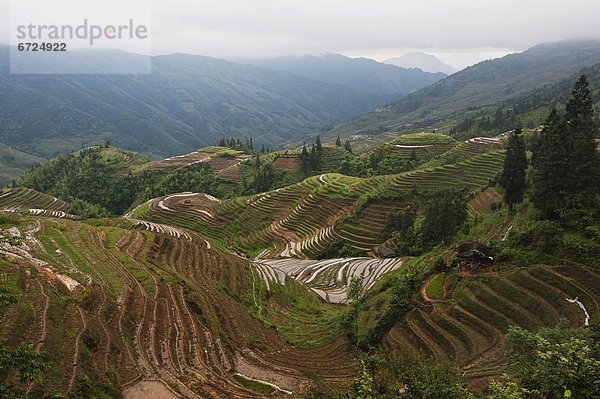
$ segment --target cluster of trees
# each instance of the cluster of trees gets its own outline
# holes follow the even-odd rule
[[[553,109],[547,119],[532,157],[532,199],[537,208],[541,210],[545,219],[558,220],[568,224],[578,224],[580,228],[588,225],[598,214],[600,207],[600,160],[595,139],[598,134],[598,128],[594,120],[593,101],[591,97],[588,82],[584,75],[575,84],[571,99],[567,102],[565,115],[560,115],[557,110]]]
[[[597,327],[582,329],[567,328],[567,322],[563,320],[556,327],[539,329],[536,333],[517,327],[509,327],[507,337],[511,349],[506,355],[508,361],[512,366],[509,378],[490,382],[486,394],[475,394],[466,389],[464,375],[454,363],[437,361],[429,357],[410,353],[361,355],[362,371],[348,392],[338,392],[317,383],[305,396],[306,398],[395,399],[399,397],[409,399],[474,399],[478,398],[499,399],[522,399],[545,398],[567,399],[574,398],[597,398],[599,390],[600,362],[600,336]]]
[[[225,147],[246,152],[251,153],[255,152],[254,145],[252,136],[251,138],[247,138],[245,142],[243,142],[239,139],[231,138],[228,140],[224,139],[224,138],[219,141],[217,145],[221,147]],[[265,148],[264,144],[263,144],[260,151],[262,153],[266,153],[270,152],[269,147]]]
[[[592,100],[587,79],[582,75],[576,83],[571,98],[566,105],[566,113],[562,116],[555,108],[551,110],[543,128],[533,147],[531,181],[531,198],[534,204],[542,213],[544,219],[557,220],[565,224],[583,228],[593,223],[599,217],[600,201],[600,160],[595,139],[598,134],[598,127],[595,121]],[[509,136],[508,148],[500,183],[504,191],[504,200],[512,209],[514,205],[523,201],[527,187],[526,176],[527,165],[526,145],[519,128]]]
[[[386,229],[383,234],[384,239],[392,238],[402,254],[411,255],[418,255],[438,244],[449,241],[456,235],[467,219],[467,211],[468,189],[449,189],[435,192],[425,196],[419,201],[415,201],[404,209],[393,213],[389,217]]]
[[[350,141],[347,139],[344,144],[343,147],[345,150],[351,153],[352,153],[352,150]],[[335,145],[339,147],[342,147],[342,144],[340,136],[338,135],[336,140]]]
[[[337,171],[342,174],[359,177],[367,177],[379,175],[394,174],[413,170],[419,163],[416,152],[411,155],[411,158],[403,161],[393,157],[386,157],[384,150],[380,149],[363,156],[344,160],[340,163]]]
[[[303,146],[298,162],[299,162],[301,171],[306,175],[308,175],[320,169],[322,164],[323,150],[322,144],[319,136],[317,136],[316,143],[312,145],[310,151],[307,150],[306,145]]]
[[[517,327],[509,327],[507,338],[511,345],[511,351],[508,355],[508,360],[514,367],[513,381],[506,383],[496,382],[491,385],[491,399],[559,398],[596,398],[600,389],[600,337],[597,327],[581,329],[575,329],[567,327],[567,323],[564,319],[555,327],[542,329],[536,333]]]
[[[271,187],[273,183],[275,178],[275,174],[273,173],[272,164],[269,162],[262,163],[258,154],[257,153],[255,160],[255,170],[253,186],[254,186],[254,192],[257,193],[268,191]]]
[[[472,137],[474,135],[494,132],[495,133],[500,133],[514,129],[520,126],[521,124],[515,114],[511,109],[505,110],[501,108],[497,108],[493,117],[487,114],[482,110],[478,116],[467,116],[455,126],[450,129],[450,135],[462,138]]]

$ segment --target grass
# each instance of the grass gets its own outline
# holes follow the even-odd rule
[[[434,279],[430,281],[426,288],[426,293],[429,298],[434,299],[441,299],[443,296],[443,287],[446,275],[444,274],[438,274]]]
[[[393,144],[406,145],[425,145],[446,144],[451,143],[456,141],[453,138],[445,134],[435,133],[422,132],[418,133],[405,134],[400,136],[392,142]]]
[[[253,380],[248,379],[237,374],[233,376],[236,380],[244,386],[253,390],[260,393],[269,395],[274,392],[275,388],[263,383]]]
[[[249,287],[246,301],[255,317],[263,321],[267,325],[275,327],[284,340],[293,345],[304,347],[317,347],[330,342],[340,334],[339,323],[345,311],[345,306],[327,304],[322,302],[315,293],[291,278],[287,278],[285,286],[279,285],[271,282],[271,292],[267,291],[265,284],[254,270],[250,270]]]

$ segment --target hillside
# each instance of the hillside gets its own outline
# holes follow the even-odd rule
[[[254,138],[255,143],[271,147],[304,134],[342,121],[398,98],[386,92],[365,94],[339,84],[319,82],[285,72],[277,72],[207,57],[177,54],[152,58],[152,75],[10,75],[8,71],[9,53],[7,46],[0,48],[0,90],[5,94],[0,101],[0,142],[32,156],[47,158],[88,145],[109,141],[122,147],[158,157],[180,154],[213,144],[223,137]],[[121,63],[135,62],[137,56],[125,53],[83,53],[75,62],[92,64],[113,59]],[[20,163],[7,162],[7,167],[20,169]],[[15,176],[8,168],[5,175]]]
[[[18,178],[23,172],[23,170],[31,167],[38,163],[42,162],[45,159],[25,153],[3,143],[0,143],[0,187],[6,186],[14,179]]]
[[[376,94],[385,93],[401,97],[433,83],[445,77],[445,73],[431,73],[388,65],[364,58],[351,58],[338,54],[327,53],[319,56],[283,57],[271,59],[258,59],[240,60],[240,62],[278,71],[285,71],[314,80],[348,86],[361,93],[372,93]]]
[[[470,388],[478,392],[509,369],[504,354],[509,345],[505,333],[509,325],[534,330],[557,325],[562,317],[569,326],[577,328],[585,324],[585,312],[563,298],[579,298],[594,323],[600,314],[597,265],[600,248],[593,238],[594,230],[565,233],[535,219],[535,210],[526,202],[513,213],[503,206],[494,184],[505,157],[501,138],[458,141],[446,135],[422,133],[404,136],[373,151],[393,163],[420,159],[412,171],[364,178],[324,172],[283,188],[255,195],[220,199],[206,193],[176,191],[179,186],[161,185],[171,191],[137,206],[122,217],[80,220],[67,202],[33,190],[20,188],[0,192],[0,264],[4,286],[18,301],[4,306],[0,336],[13,346],[32,343],[31,351],[45,351],[51,363],[40,382],[19,385],[34,395],[52,391],[75,397],[135,397],[141,390],[170,398],[336,397],[349,390],[361,371],[357,350],[378,346],[391,358],[408,353],[422,353],[439,362],[452,361]],[[85,166],[87,157],[114,165],[113,174],[164,173],[177,179],[204,163],[214,162],[214,173],[229,168],[219,158],[238,163],[243,151],[214,146],[185,156],[150,162],[110,146],[76,152]],[[427,243],[413,255],[397,245],[397,236],[389,233],[392,225],[414,209],[416,226],[430,226],[427,208],[451,192],[463,199],[465,223],[451,238]],[[455,245],[477,239],[496,250],[496,269],[472,273],[455,265]],[[340,148],[328,149],[326,165],[349,161]],[[73,161],[67,156],[48,165]]]
[[[541,129],[509,129],[514,120],[501,107],[493,120],[483,112],[452,127],[451,134],[427,131],[377,136],[357,154],[349,141],[323,145],[320,137],[293,150],[271,150],[239,138],[221,139],[214,145],[157,160],[106,143],[78,149],[37,165],[0,193],[0,396],[147,399],[378,398],[517,399],[545,397],[596,397],[600,362],[600,186],[600,157],[593,104],[599,98],[598,86],[581,76],[567,86],[561,79],[501,103],[521,115],[545,115],[550,104],[560,103]],[[6,152],[24,164],[33,160],[7,147]],[[584,70],[596,80],[599,69],[594,65]]]
[[[493,111],[488,111],[492,118],[498,107],[515,99],[528,97],[535,90],[571,77],[583,68],[597,64],[600,57],[600,41],[569,41],[538,45],[522,53],[508,55],[499,59],[485,61],[460,71],[385,108],[356,118],[349,122],[338,126],[327,133],[328,140],[335,140],[338,134],[345,138],[355,135],[375,136],[382,133],[440,128],[447,132],[464,118],[465,113],[492,106]],[[545,115],[541,114],[538,118],[538,124],[542,122]]]

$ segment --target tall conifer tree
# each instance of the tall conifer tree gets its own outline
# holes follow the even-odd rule
[[[600,167],[595,138],[597,130],[594,120],[593,101],[591,97],[587,78],[583,74],[576,83],[571,98],[566,106],[566,118],[570,139],[570,163],[569,167],[572,175],[569,190],[573,195],[580,196],[577,200],[586,203],[586,199],[592,199],[594,195],[599,194],[600,184]]]
[[[534,203],[543,213],[545,218],[557,218],[560,205],[564,199],[569,181],[568,167],[569,167],[567,142],[569,137],[566,131],[566,123],[555,108],[550,112],[540,135],[540,139],[533,158],[534,171],[532,178],[532,199]]]
[[[521,133],[521,129],[516,129],[509,137],[508,146],[503,168],[503,172],[501,176],[500,183],[504,190],[504,200],[509,205],[511,212],[514,208],[514,205],[523,201],[526,185],[526,177],[527,161],[525,143]]]

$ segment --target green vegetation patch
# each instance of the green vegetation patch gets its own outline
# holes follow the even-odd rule
[[[235,374],[234,377],[236,380],[244,386],[262,394],[269,394],[273,393],[275,389],[269,385],[253,380],[246,378],[238,374]]]
[[[439,274],[432,279],[429,283],[426,288],[426,293],[429,298],[434,299],[441,299],[443,296],[443,288],[446,275],[444,274]]]
[[[456,142],[452,137],[445,134],[435,133],[422,132],[420,133],[415,133],[402,135],[393,141],[392,144],[405,145],[427,145],[446,144]]]

